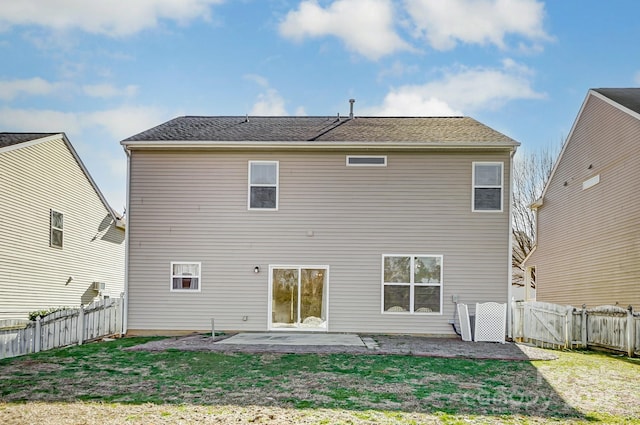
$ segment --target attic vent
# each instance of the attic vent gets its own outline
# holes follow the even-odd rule
[[[376,166],[387,167],[387,156],[347,156],[346,161],[346,166]]]
[[[592,177],[584,181],[582,186],[583,190],[589,189],[590,188],[594,186],[600,182],[600,176],[599,174],[597,175]]]

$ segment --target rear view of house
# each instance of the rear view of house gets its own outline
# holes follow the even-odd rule
[[[640,192],[636,184],[640,181],[640,88],[608,88],[589,91],[540,200],[534,206],[537,212],[537,245],[525,262],[528,276],[536,275],[537,300],[560,304],[596,306],[605,304],[640,307],[640,289],[637,282],[640,271]]]
[[[243,331],[289,330],[308,331],[407,333],[453,335],[455,302],[508,301],[510,282],[510,173],[512,156],[518,143],[470,118],[210,117],[180,117],[122,141],[129,157],[127,292],[129,334],[176,333],[211,329],[212,318],[217,329]]]
[[[97,298],[107,296],[119,296],[124,288],[124,225],[96,186],[68,139],[63,133],[0,133],[0,215],[4,223],[0,230],[0,319],[24,319],[32,311],[64,306],[73,307],[90,303]]]

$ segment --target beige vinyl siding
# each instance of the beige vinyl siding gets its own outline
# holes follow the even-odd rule
[[[640,307],[640,291],[637,286],[640,273],[640,191],[637,186],[640,181],[640,120],[591,95],[585,105],[547,190],[543,205],[538,212],[538,248],[526,264],[537,268],[537,300],[555,303],[592,306],[618,303],[622,306],[633,305],[636,309]],[[583,182],[596,175],[600,175],[600,183],[583,191]]]
[[[504,161],[505,178],[504,205],[508,205],[509,153],[386,152],[388,167],[347,167],[345,161],[346,154],[357,155],[364,152],[285,152],[255,153],[207,151],[133,151],[131,158],[129,229],[130,233],[128,326],[131,331],[152,330],[207,330],[213,317],[217,329],[266,331],[268,324],[268,265],[329,265],[329,331],[450,334],[454,308],[450,296],[457,294],[461,302],[506,301],[510,273],[508,213],[475,213],[471,212],[472,161]],[[382,254],[407,253],[443,255],[443,315],[390,315],[381,313]],[[247,165],[250,160],[279,160],[279,211],[247,211]],[[202,262],[201,293],[171,293],[168,287],[171,260]],[[254,266],[260,266],[260,273],[254,273]]]
[[[111,216],[62,139],[55,139],[0,153],[0,216],[3,222],[0,230],[0,319],[14,317],[24,318],[29,311],[60,306],[75,306],[90,302],[98,294],[90,288],[93,281],[105,282],[112,296],[118,296],[124,290],[124,231],[115,227]],[[50,208],[64,214],[64,245],[62,249],[49,246]],[[66,283],[71,275],[73,280]]]

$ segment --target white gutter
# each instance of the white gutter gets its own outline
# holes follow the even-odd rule
[[[483,150],[492,149],[513,149],[520,144],[516,142],[479,142],[457,141],[435,142],[399,142],[383,141],[379,142],[363,141],[334,141],[328,142],[306,141],[216,141],[200,140],[196,141],[186,140],[182,141],[173,140],[169,141],[122,141],[121,145],[129,150],[138,149],[262,149],[300,149],[311,150],[315,149],[330,150],[359,149],[377,149],[382,150],[391,148],[396,149],[418,150],[427,149],[479,149]]]

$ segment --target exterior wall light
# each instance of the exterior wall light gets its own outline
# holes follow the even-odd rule
[[[260,268],[259,266],[255,266],[254,269],[254,273],[256,273],[256,274],[260,272]]]

